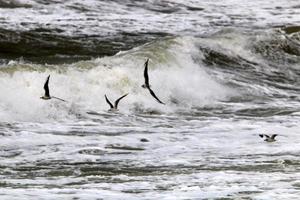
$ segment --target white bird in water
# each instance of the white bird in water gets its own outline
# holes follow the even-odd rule
[[[278,134],[273,134],[270,136],[266,134],[259,134],[260,137],[263,138],[265,137],[265,140],[263,141],[270,142],[275,142],[276,141],[275,138],[277,135]]]
[[[160,103],[165,105],[166,104],[162,102],[155,94],[152,90],[150,85],[149,82],[148,70],[148,66],[149,58],[148,58],[145,63],[144,66],[145,66],[144,71],[144,75],[145,83],[141,86],[144,88],[148,89],[151,95]]]
[[[44,88],[45,92],[44,96],[40,97],[41,99],[45,100],[49,100],[53,98],[55,99],[59,99],[58,100],[66,102],[67,101],[60,98],[52,96],[50,96],[49,88],[48,83],[49,85],[49,80],[50,76],[49,74],[44,85]]]
[[[109,104],[110,108],[108,111],[118,111],[118,104],[120,100],[128,95],[128,93],[124,95],[117,99],[114,103],[114,105],[110,102],[106,95],[105,93],[105,96],[106,102]]]

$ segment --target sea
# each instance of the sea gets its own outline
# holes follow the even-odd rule
[[[55,200],[59,199],[76,200],[191,200],[210,199],[227,200],[231,199],[248,200],[300,200],[300,9],[299,0],[131,0],[0,0],[0,200]],[[144,64],[148,58],[149,81],[152,89],[165,106],[156,101],[146,89],[141,87],[144,83]],[[112,102],[128,92],[128,96],[120,100],[117,112],[110,112],[104,95]],[[40,99],[44,94],[44,84],[49,74],[50,95],[66,100],[65,102],[54,98],[47,100]],[[258,134],[277,134],[276,142],[266,142]]]

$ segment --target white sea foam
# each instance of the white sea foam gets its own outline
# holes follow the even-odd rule
[[[75,66],[65,66],[65,69],[59,70],[56,67],[42,72],[34,70],[26,70],[16,71],[11,74],[1,73],[1,107],[2,111],[1,119],[5,121],[15,120],[28,121],[47,121],[52,118],[56,120],[60,120],[76,116],[76,114],[82,114],[90,110],[98,112],[107,110],[109,107],[105,101],[104,94],[106,94],[112,102],[125,93],[130,94],[120,102],[120,109],[125,112],[130,112],[136,108],[144,110],[156,110],[162,112],[174,112],[177,107],[190,106],[212,105],[217,100],[226,99],[228,96],[233,95],[233,90],[224,86],[212,78],[199,63],[195,63],[191,57],[191,53],[198,53],[190,38],[169,39],[166,43],[173,43],[166,49],[161,49],[160,53],[152,55],[150,51],[158,45],[156,43],[150,44],[137,50],[126,52],[115,56],[97,59],[93,61],[95,67],[88,69],[77,69],[77,64],[72,64]],[[149,71],[150,81],[152,88],[160,99],[168,105],[165,106],[158,104],[148,91],[140,87],[144,81],[143,73],[144,67],[144,63],[147,57],[142,54],[149,55],[150,59],[149,66]],[[67,103],[56,100],[44,101],[38,98],[44,94],[43,85],[48,74],[51,75],[49,84],[50,94],[67,100]],[[17,63],[12,63],[5,68],[15,67],[22,69]],[[84,66],[84,62],[79,62],[78,66]]]
[[[152,135],[136,133],[133,128],[129,134],[114,136],[106,136],[99,134],[91,134],[94,128],[87,126],[88,132],[86,136],[66,135],[69,131],[66,125],[64,129],[60,123],[60,131],[57,125],[51,124],[43,124],[44,129],[50,133],[29,133],[43,130],[37,127],[26,125],[21,128],[31,130],[13,135],[0,141],[3,149],[17,149],[23,153],[16,158],[6,158],[2,161],[2,165],[12,166],[34,167],[36,163],[50,162],[61,161],[58,169],[64,168],[64,164],[69,163],[66,168],[73,167],[71,163],[91,162],[80,167],[108,167],[112,165],[108,162],[114,162],[113,169],[126,168],[121,163],[126,163],[133,167],[142,167],[150,169],[157,166],[156,172],[141,176],[116,175],[106,176],[95,175],[74,177],[56,176],[19,179],[9,178],[5,179],[6,184],[27,185],[31,187],[22,189],[6,187],[1,189],[1,193],[16,200],[29,197],[42,199],[65,198],[95,199],[99,197],[113,199],[183,199],[243,197],[250,197],[256,199],[278,198],[283,199],[295,198],[300,192],[296,189],[300,174],[293,169],[293,162],[297,162],[297,155],[300,151],[297,136],[299,132],[298,127],[286,128],[266,122],[253,122],[250,126],[247,121],[229,124],[229,120],[219,120],[218,123],[212,123],[204,129],[195,130],[183,128],[179,125],[173,129],[161,129],[159,134],[157,128],[149,126],[142,128]],[[256,130],[262,126],[266,130],[281,133],[277,143],[270,144],[263,141],[259,137]],[[144,151],[131,152],[131,154],[117,154],[123,151],[106,148],[110,144],[119,144],[135,147],[139,146],[144,148]],[[99,154],[79,154],[83,149],[87,150],[96,149],[103,151]],[[194,169],[193,173],[176,173],[181,167],[183,170]],[[150,142],[142,144],[138,141],[142,137],[147,137]],[[187,122],[185,127],[193,127],[195,122]],[[160,172],[160,167],[175,171]],[[79,169],[74,174],[85,174]],[[47,170],[46,166],[36,172]],[[56,130],[58,134],[54,134],[50,131]],[[156,121],[149,120],[150,125]],[[109,161],[102,166],[101,162]],[[184,135],[180,130],[188,132]]]
[[[297,73],[291,73],[296,83],[280,83],[280,87],[275,87],[277,74],[284,78],[282,72],[291,69],[289,64],[284,65],[285,69],[277,69],[248,48],[257,41],[243,32],[228,29],[203,38],[185,37],[166,38],[111,56],[70,64],[54,66],[29,64],[14,61],[0,68],[0,154],[1,162],[0,171],[1,199],[191,199],[212,199],[221,198],[244,199],[297,199],[299,195],[299,141],[299,101]],[[46,26],[66,30],[62,34],[73,35],[113,34],[120,31],[139,32],[166,32],[198,35],[208,30],[214,33],[219,27],[228,26],[262,27],[297,23],[300,19],[295,11],[299,1],[257,1],[245,2],[233,0],[224,2],[171,0],[166,3],[172,7],[177,3],[205,9],[189,13],[188,8],[181,6],[173,15],[154,11],[157,5],[151,1],[136,2],[134,7],[109,1],[67,1],[46,5],[33,1],[19,1],[23,3],[32,4],[32,8],[1,9],[0,20],[5,19],[3,27],[20,30]],[[245,69],[235,69],[234,64],[204,64],[205,56],[199,47],[207,47],[208,52],[212,50],[234,58],[240,57],[257,64]],[[142,87],[145,58],[150,58],[149,67],[150,84],[157,95],[166,105],[160,105]],[[44,101],[38,98],[44,94],[43,85],[47,75],[51,74],[49,86],[52,95],[66,99],[67,103],[54,100]],[[130,94],[119,103],[120,113],[108,113],[104,93],[113,101],[126,92]],[[257,134],[278,134],[276,143],[266,143]],[[87,14],[71,7],[76,4],[92,10],[88,13],[92,19],[88,20]],[[103,8],[104,12],[98,12],[97,6]],[[293,63],[293,71],[298,68]],[[251,75],[257,79],[252,82]]]

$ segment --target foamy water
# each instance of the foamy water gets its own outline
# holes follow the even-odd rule
[[[44,51],[33,55],[41,59],[36,62],[28,62],[28,55],[18,59],[3,56],[0,68],[0,178],[0,199],[219,199],[298,199],[300,195],[299,124],[300,114],[299,27],[293,26],[288,29],[281,26],[298,23],[297,1],[285,1],[249,2],[231,1],[221,2],[199,1],[130,2],[80,1],[52,2],[48,5],[42,1],[19,1],[15,8],[1,8],[2,29],[9,25],[15,33],[46,26],[51,35],[54,27],[64,30],[54,37],[66,36],[67,44],[71,43],[69,37],[81,35],[88,38],[95,32],[110,33],[107,40],[116,42],[110,44],[112,49],[118,44],[113,36],[121,30],[136,33],[139,38],[142,31],[149,42],[124,41],[125,49],[113,55],[80,60],[81,56],[89,53],[83,49],[69,65],[68,55],[56,55],[50,59],[66,59],[66,64],[46,64]],[[151,88],[166,105],[161,105],[142,87],[144,63],[149,58],[149,74]],[[53,99],[46,101],[39,99],[44,94],[43,85],[48,75],[51,75],[49,85],[51,95],[68,100],[65,102]],[[130,94],[119,102],[119,112],[108,112],[109,106],[105,101],[105,94],[113,101],[126,93]],[[278,134],[274,143],[266,143],[257,134]],[[35,42],[32,37],[28,37],[28,43]],[[89,44],[78,42],[81,48]],[[158,31],[169,34],[154,35]],[[17,51],[21,46],[17,46],[10,51]],[[50,39],[44,36],[39,39]],[[92,49],[97,48],[90,43]]]

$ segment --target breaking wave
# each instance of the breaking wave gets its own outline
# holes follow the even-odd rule
[[[261,98],[271,104],[285,98],[292,100],[297,98],[296,94],[299,90],[299,69],[294,65],[299,59],[298,32],[288,33],[276,30],[261,32],[257,35],[244,33],[228,29],[206,37],[167,37],[126,51],[120,52],[116,55],[68,64],[58,65],[45,65],[28,63],[21,60],[19,62],[13,61],[2,65],[0,69],[1,111],[0,119],[5,120],[33,120],[42,121],[51,119],[62,120],[87,116],[85,112],[105,112],[108,106],[104,100],[104,94],[107,94],[112,101],[125,93],[129,93],[128,97],[120,102],[120,109],[125,113],[153,112],[164,113],[175,113],[179,110],[187,113],[196,108],[212,107],[215,112],[226,102],[227,110],[232,102],[249,102],[248,108],[245,103],[240,110],[234,110],[239,107],[231,108],[238,113],[253,107],[257,110]],[[144,63],[147,58],[150,58],[149,67],[150,82],[154,91],[168,105],[164,106],[159,104],[142,88]],[[50,87],[52,95],[66,99],[67,103],[56,101],[42,101],[38,98],[43,95],[43,85],[47,74],[51,74]],[[284,56],[284,60],[279,56],[273,59],[274,54],[289,54]]]

